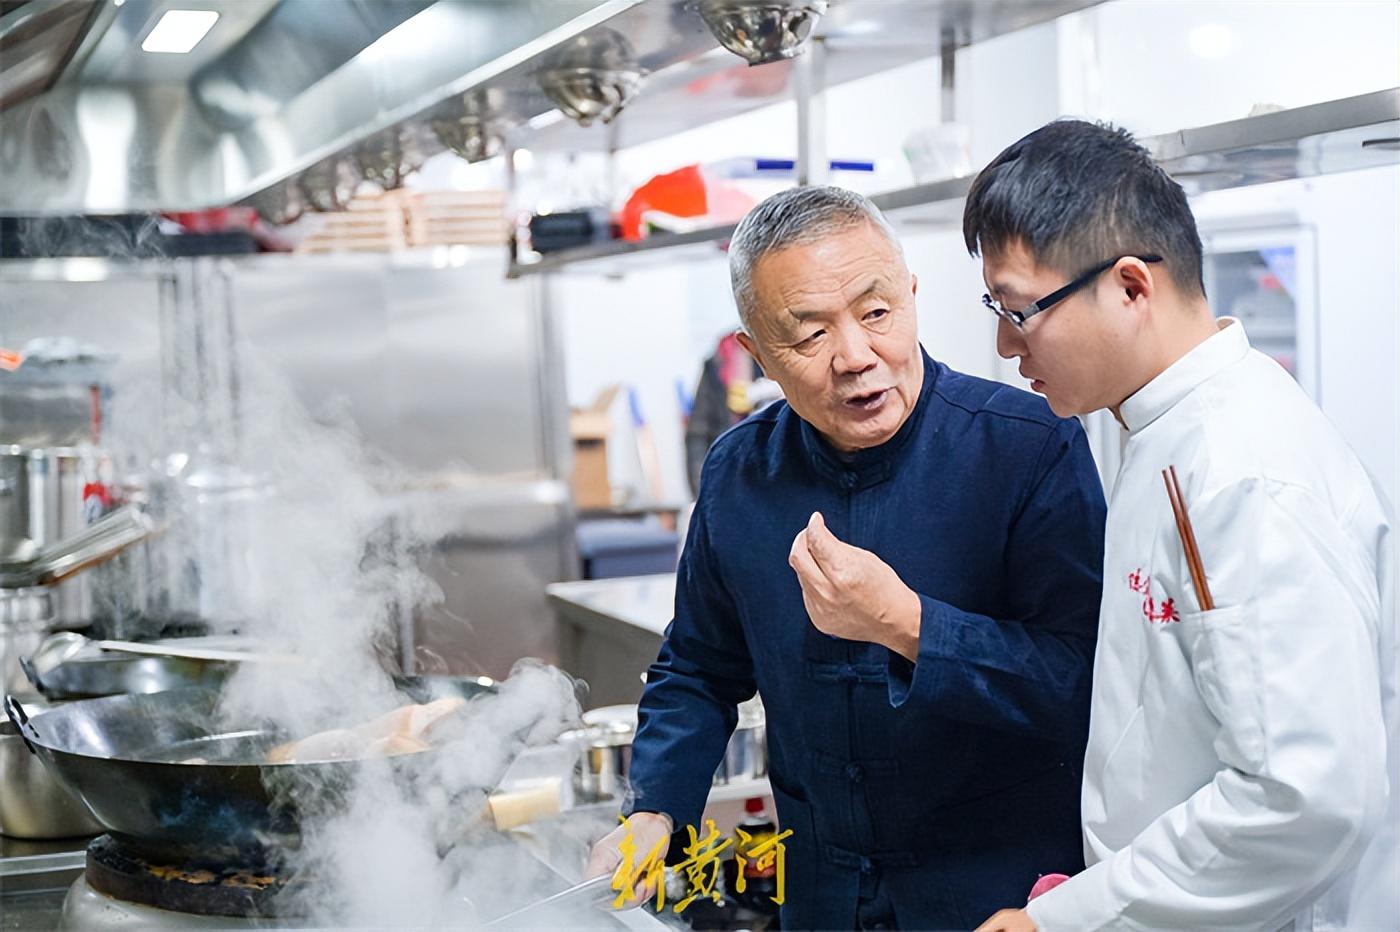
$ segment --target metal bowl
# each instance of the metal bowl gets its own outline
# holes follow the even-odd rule
[[[94,835],[102,830],[85,805],[55,779],[36,755],[31,753],[11,722],[0,718],[0,834],[22,839],[52,839]]]
[[[254,208],[263,219],[276,226],[281,226],[289,224],[300,218],[305,211],[305,201],[300,189],[293,179],[280,181],[249,198],[246,203]]]
[[[614,119],[639,90],[642,76],[639,70],[604,69],[589,67],[553,68],[540,73],[538,77],[541,88],[564,113],[586,128],[597,118],[606,124]]]
[[[827,9],[827,0],[698,0],[698,10],[705,23],[723,47],[754,65],[790,59],[803,52],[817,22]]]
[[[360,181],[360,170],[352,156],[342,155],[324,161],[307,169],[300,177],[299,188],[308,206],[316,212],[337,212],[345,210],[354,196]]]
[[[502,139],[499,130],[488,121],[470,114],[454,117],[441,117],[431,121],[431,127],[438,140],[449,150],[469,162],[476,162],[500,154]]]
[[[635,52],[625,35],[601,26],[576,37],[552,55],[547,67],[536,74],[539,86],[564,113],[586,127],[596,119],[608,124],[639,91],[644,72],[638,65]]]
[[[402,188],[408,176],[418,170],[424,160],[424,155],[418,142],[416,131],[410,127],[399,127],[383,131],[364,141],[355,151],[355,158],[364,179],[378,185],[386,192]]]
[[[468,162],[475,162],[498,155],[502,147],[506,123],[500,116],[504,101],[503,93],[477,90],[462,96],[440,108],[436,116],[429,121],[432,131],[442,145]]]

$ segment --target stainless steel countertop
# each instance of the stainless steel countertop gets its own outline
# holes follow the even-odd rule
[[[0,836],[0,930],[32,932],[57,928],[61,907],[69,886],[83,869],[88,838],[67,839],[50,841],[33,841]]]
[[[546,585],[546,595],[572,620],[605,624],[622,623],[661,637],[673,616],[676,581],[675,573],[558,583]]]

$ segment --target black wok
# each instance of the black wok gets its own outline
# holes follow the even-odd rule
[[[270,863],[278,851],[297,847],[299,810],[335,805],[366,761],[266,764],[266,751],[290,736],[259,726],[231,729],[217,716],[218,691],[198,687],[148,694],[116,696],[66,703],[28,716],[14,696],[6,699],[6,711],[31,749],[51,772],[86,804],[102,827],[135,849],[202,862],[251,865]],[[411,771],[414,759],[433,751],[388,760],[389,766]]]

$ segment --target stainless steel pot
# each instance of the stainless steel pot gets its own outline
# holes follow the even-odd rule
[[[29,479],[28,475],[29,459],[23,447],[7,445],[0,447],[0,562],[11,562],[27,560],[37,555],[39,545],[32,540],[30,533]]]
[[[621,796],[626,790],[632,754],[632,743],[637,727],[637,705],[618,705],[591,710],[582,716],[586,727],[565,733],[558,740],[577,749],[578,757],[574,779],[575,792],[581,797],[592,800]],[[761,700],[756,697],[740,705],[738,723],[713,778],[713,785],[739,784],[765,777],[767,773],[766,719]]]
[[[102,453],[94,447],[64,447],[36,448],[0,444],[0,564],[21,564],[35,558],[43,548],[53,546],[84,531],[96,516],[88,512],[83,492],[97,476]],[[75,625],[90,622],[93,612],[92,581],[81,575],[55,586],[50,600],[52,623]]]
[[[23,839],[54,839],[96,834],[102,829],[84,804],[59,783],[49,772],[39,758],[28,750],[12,722],[0,718],[0,834]]]
[[[762,778],[767,775],[766,718],[761,700],[757,696],[739,706],[739,719],[724,756],[714,776],[714,785],[738,784]]]
[[[574,791],[580,799],[591,801],[622,796],[626,789],[631,760],[632,742],[637,726],[637,707],[633,704],[593,710],[584,715],[585,727],[560,735],[559,742],[576,750],[578,758],[574,774]]]

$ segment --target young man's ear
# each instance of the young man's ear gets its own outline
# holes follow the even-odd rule
[[[1152,271],[1148,265],[1136,257],[1124,257],[1114,268],[1112,273],[1118,286],[1130,303],[1141,297],[1150,298],[1156,294],[1156,289]]]
[[[736,330],[734,335],[741,346],[751,357],[763,373],[765,378],[769,377],[763,362],[758,352],[752,337],[742,330]]]

